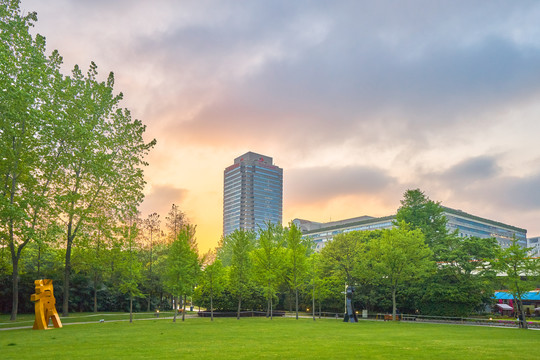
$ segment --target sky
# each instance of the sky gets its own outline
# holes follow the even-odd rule
[[[63,57],[65,75],[77,64],[85,70],[93,60],[104,80],[111,70],[115,73],[115,90],[124,93],[123,105],[147,125],[146,140],[156,139],[158,143],[147,158],[145,200],[140,208],[143,218],[155,211],[164,219],[172,204],[178,204],[196,226],[200,251],[215,247],[222,233],[223,170],[244,152],[251,151],[273,157],[274,163],[284,169],[284,224],[296,218],[325,222],[366,215],[383,217],[395,213],[406,190],[420,188],[429,198],[452,208],[526,229],[529,237],[540,235],[540,1],[381,1],[201,0],[189,1],[167,0],[21,0],[21,10],[38,12],[38,21],[33,31],[46,36],[48,52],[57,49]]]

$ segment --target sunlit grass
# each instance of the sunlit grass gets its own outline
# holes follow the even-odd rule
[[[324,359],[337,358],[355,358],[384,359],[393,358],[436,359],[489,359],[498,358],[521,359],[538,359],[537,347],[540,341],[540,332],[532,330],[418,323],[402,323],[365,321],[355,324],[344,323],[337,320],[322,320],[279,318],[272,320],[264,318],[244,318],[240,320],[228,318],[217,318],[213,323],[207,318],[196,318],[175,322],[155,318],[150,320],[133,322],[117,321],[94,322],[80,325],[68,325],[62,328],[45,331],[21,330],[0,331],[0,352],[2,359],[17,359],[36,358],[36,350],[54,359],[95,358],[202,358],[235,359],[280,358],[287,359],[310,358]]]
[[[117,320],[129,320],[129,313],[110,312],[101,312],[99,313],[72,313],[67,317],[60,316],[62,324],[85,322],[91,323],[94,322],[100,322],[102,319],[106,321]],[[34,322],[35,314],[18,314],[16,321],[10,321],[10,314],[0,314],[0,329],[17,327],[32,326]],[[156,317],[156,312],[142,312],[140,313],[133,313],[133,317],[135,320],[140,319],[151,319]],[[172,311],[168,312],[160,312],[159,317],[161,318],[166,317],[170,317],[174,315]]]

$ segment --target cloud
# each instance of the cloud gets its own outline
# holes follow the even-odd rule
[[[164,217],[167,214],[173,204],[179,205],[183,203],[189,192],[188,190],[174,187],[173,186],[153,185],[146,196],[144,202],[140,208],[143,217],[151,213],[156,212]]]
[[[452,184],[452,188],[466,188],[476,183],[488,181],[496,177],[501,173],[501,169],[497,164],[497,158],[493,156],[480,156],[477,157],[466,159],[445,171],[440,175],[440,179],[448,184]]]
[[[392,25],[395,15],[375,25],[368,17],[385,9],[381,6],[340,4],[324,13],[313,10],[303,17],[295,6],[278,22],[279,27],[271,28],[276,11],[245,10],[254,18],[247,16],[228,26],[221,23],[179,30],[163,40],[167,54],[165,67],[178,70],[172,77],[178,85],[184,80],[196,82],[195,88],[202,86],[200,100],[188,118],[171,118],[171,126],[188,139],[214,144],[235,144],[239,139],[259,136],[264,129],[263,141],[280,141],[291,147],[297,145],[314,146],[324,140],[328,147],[347,139],[354,139],[361,143],[374,143],[387,140],[388,134],[367,131],[373,126],[390,130],[398,126],[402,131],[392,135],[392,140],[406,137],[420,139],[441,131],[453,130],[467,122],[477,123],[478,127],[487,125],[484,119],[476,116],[479,111],[504,106],[516,100],[540,95],[540,47],[515,41],[504,32],[509,17],[502,11],[488,13],[492,19],[502,22],[501,28],[494,28],[490,20],[480,21],[471,15],[461,19],[459,12],[463,6],[427,7],[440,22],[433,20],[425,24],[428,30],[413,22],[419,20],[409,8],[399,22],[401,30]],[[308,30],[298,34],[290,30],[304,27],[317,34],[310,38]],[[477,15],[484,9],[473,7],[471,11]],[[181,112],[171,101],[172,113]],[[353,21],[349,13],[359,17]],[[194,55],[199,63],[194,65]]]
[[[482,156],[466,159],[443,172],[423,173],[422,177],[427,178],[433,189],[442,197],[453,203],[467,204],[471,208],[497,213],[494,218],[505,216],[509,212],[540,212],[540,170],[527,174],[512,174],[498,165],[499,159],[494,156]]]
[[[477,193],[476,197],[490,203],[490,205],[506,211],[540,211],[540,171],[538,173],[524,177],[512,176],[506,176],[493,179],[475,187]]]
[[[396,204],[405,187],[424,189],[434,200],[501,221],[511,212],[516,226],[540,228],[535,218],[539,211],[539,192],[540,152],[537,146],[540,90],[540,4],[536,1],[502,2],[439,1],[391,2],[357,1],[181,1],[111,1],[78,2],[63,0],[22,0],[22,8],[38,10],[39,20],[34,30],[45,35],[51,48],[58,48],[70,67],[77,62],[84,69],[94,59],[104,77],[110,69],[115,71],[117,89],[125,93],[125,105],[148,126],[149,135],[168,147],[152,155],[147,177],[152,187],[142,208],[166,212],[174,199],[186,200],[198,214],[208,214],[198,203],[220,203],[221,179],[206,189],[192,185],[217,176],[206,169],[231,163],[234,151],[257,149],[290,167],[285,169],[285,202],[293,206],[334,202],[334,210],[370,196],[385,199],[373,205]],[[195,219],[201,223],[221,224],[220,211],[211,218]],[[155,185],[180,181],[179,187]],[[358,216],[352,206],[350,216]]]
[[[285,194],[292,203],[313,204],[326,202],[337,197],[361,195],[371,195],[380,194],[391,186],[396,184],[396,180],[390,176],[384,171],[379,169],[360,166],[355,167],[332,168],[324,167],[314,167],[306,168],[288,169],[284,175],[284,180],[287,184],[285,190]]]

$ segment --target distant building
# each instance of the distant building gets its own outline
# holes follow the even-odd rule
[[[527,239],[527,247],[529,248],[533,248],[529,251],[529,255],[532,257],[540,257],[540,237],[535,237]]]
[[[469,237],[474,236],[482,238],[487,238],[492,237],[496,238],[500,246],[504,248],[509,246],[514,235],[518,240],[520,245],[524,247],[527,245],[526,230],[506,224],[472,215],[459,210],[443,207],[443,211],[448,220],[447,227],[450,232],[458,231],[458,235],[462,237]],[[321,249],[325,246],[326,242],[331,241],[335,235],[352,231],[362,231],[392,228],[396,215],[392,215],[384,217],[376,218],[377,217],[364,216],[338,221],[323,223],[300,219],[295,219],[293,222],[299,227],[302,232],[304,237],[309,238],[314,242],[317,250]]]
[[[234,159],[234,164],[226,168],[224,172],[223,232],[224,237],[237,229],[250,230],[256,230],[269,222],[282,224],[283,182],[283,169],[273,165],[273,158],[263,155],[249,152]]]

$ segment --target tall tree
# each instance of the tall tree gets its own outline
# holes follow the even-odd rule
[[[365,232],[350,232],[336,235],[332,241],[327,243],[325,247],[321,251],[321,265],[329,275],[333,275],[340,279],[342,285],[356,285],[359,281],[358,266],[363,262],[360,257],[365,253],[366,245],[363,237]]]
[[[307,274],[309,281],[309,285],[311,289],[312,297],[312,317],[315,322],[316,304],[316,299],[319,294],[319,304],[320,302],[320,296],[322,281],[320,269],[320,253],[312,253],[307,261]]]
[[[396,294],[399,286],[407,282],[418,278],[426,274],[430,271],[434,270],[435,263],[431,260],[432,252],[424,241],[424,235],[419,229],[413,230],[407,230],[405,225],[401,224],[399,228],[389,229],[383,230],[380,237],[371,240],[369,254],[375,271],[378,275],[379,282],[389,286],[391,290],[392,302],[392,311],[393,319],[396,319]]]
[[[197,282],[200,271],[200,266],[197,252],[193,250],[191,245],[194,241],[194,227],[188,224],[180,230],[175,241],[170,244],[168,250],[168,254],[166,262],[166,287],[176,299],[175,304],[175,309],[173,322],[176,322],[178,299],[184,296],[184,308],[182,314],[182,321],[185,321],[185,303],[186,295],[191,294]]]
[[[262,288],[267,300],[267,317],[273,318],[273,299],[276,293],[281,278],[280,274],[283,269],[282,260],[284,251],[283,246],[284,241],[283,236],[283,230],[281,226],[273,223],[267,223],[264,227],[259,229],[258,234],[257,249],[252,251],[253,259],[253,272],[255,276]]]
[[[56,51],[48,59],[45,54],[45,38],[39,35],[32,37],[28,30],[37,19],[36,13],[21,14],[18,0],[1,0],[0,5],[0,84],[0,235],[11,251],[13,293],[11,319],[15,321],[18,310],[18,300],[19,262],[24,249],[35,237],[37,233],[48,227],[42,221],[50,211],[49,191],[50,185],[58,170],[56,159],[63,149],[56,136],[55,129],[58,124],[53,88],[60,77],[59,70],[61,58]]]
[[[310,240],[302,239],[302,234],[299,228],[291,221],[285,232],[286,233],[287,261],[290,269],[289,276],[289,283],[295,293],[295,305],[296,319],[298,319],[299,297],[299,292],[301,281],[305,275],[307,270],[307,261],[309,254],[311,251],[311,245],[309,241]]]
[[[225,287],[225,269],[222,264],[221,260],[214,255],[210,253],[205,256],[205,262],[204,269],[201,276],[199,287],[203,289],[203,292],[207,294],[210,299],[210,303],[211,321],[213,321],[214,313],[214,297],[220,295],[223,291]]]
[[[440,204],[431,200],[418,188],[413,190],[408,190],[404,193],[404,197],[401,201],[401,206],[398,210],[396,216],[396,225],[399,227],[405,226],[411,230],[420,229],[424,235],[426,244],[432,248],[436,254],[445,249],[448,232],[447,227],[447,219]]]
[[[105,82],[97,81],[97,66],[92,62],[86,75],[75,65],[71,77],[66,77],[64,84],[63,105],[64,123],[68,124],[68,136],[66,143],[68,150],[61,160],[62,170],[58,179],[55,197],[58,209],[64,213],[63,219],[66,227],[66,249],[64,281],[63,315],[68,316],[71,264],[71,252],[75,240],[84,226],[88,225],[101,207],[107,207],[113,215],[126,203],[139,204],[143,198],[142,191],[145,183],[143,177],[143,166],[148,164],[142,159],[154,145],[155,140],[145,144],[143,137],[145,128],[139,120],[132,120],[130,112],[119,107],[123,94],[113,94],[114,76],[112,71]]]
[[[490,304],[492,300],[494,281],[496,273],[490,265],[490,261],[495,258],[499,247],[496,239],[471,237],[461,238],[449,234],[447,250],[439,256],[439,265],[436,271],[421,284],[418,293],[423,295],[418,305],[422,311],[435,315],[466,316],[475,311],[480,311]],[[409,297],[414,298],[414,295]]]
[[[133,323],[133,301],[134,297],[140,297],[143,295],[139,288],[139,285],[142,279],[142,264],[137,260],[137,256],[139,245],[136,240],[140,231],[139,228],[140,221],[138,221],[136,213],[128,210],[123,219],[123,224],[121,228],[124,241],[123,242],[125,247],[123,260],[120,264],[120,285],[119,290],[125,294],[129,294],[129,301],[130,323]]]
[[[510,246],[504,249],[501,249],[496,260],[493,263],[494,267],[502,274],[506,275],[506,283],[508,290],[512,295],[514,300],[517,304],[518,309],[520,328],[528,329],[525,311],[523,305],[523,296],[529,291],[535,289],[537,280],[540,275],[540,262],[538,258],[531,258],[529,255],[530,248],[522,248],[515,236],[514,236]]]
[[[171,208],[166,218],[166,226],[169,231],[168,238],[172,241],[176,240],[178,233],[187,222],[186,218],[185,213],[180,210],[179,206],[172,204]]]
[[[147,236],[147,245],[149,250],[148,273],[148,295],[147,293],[148,300],[147,307],[147,311],[150,311],[152,295],[155,289],[154,287],[156,282],[154,276],[153,268],[154,262],[154,247],[157,239],[159,239],[161,231],[161,222],[159,214],[154,212],[147,217],[144,221],[144,228],[146,232]]]
[[[229,279],[232,292],[235,294],[238,301],[237,314],[237,319],[240,319],[242,300],[249,295],[250,285],[252,278],[252,263],[250,257],[250,251],[253,249],[255,240],[255,232],[242,230],[237,229],[232,233],[227,236],[226,242],[231,250],[231,267]]]

